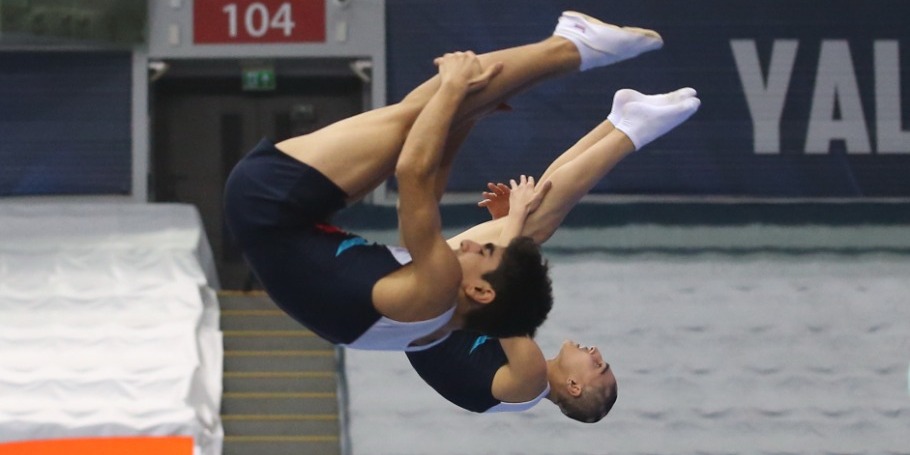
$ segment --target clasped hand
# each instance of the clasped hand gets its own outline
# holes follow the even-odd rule
[[[471,51],[449,53],[435,59],[434,62],[437,66],[443,84],[449,84],[465,88],[467,94],[483,89],[502,69],[502,63],[496,63],[486,68],[482,66],[478,57]]]

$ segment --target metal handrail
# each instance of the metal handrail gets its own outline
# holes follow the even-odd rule
[[[341,346],[335,346],[337,389],[340,449],[341,455],[352,455],[352,450],[349,423],[349,392],[346,374],[345,359],[345,348]]]

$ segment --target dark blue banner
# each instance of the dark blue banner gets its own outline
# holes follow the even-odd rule
[[[124,195],[130,193],[132,166],[131,115],[132,93],[132,62],[129,52],[0,52],[0,196],[53,195]]]
[[[522,173],[540,174],[552,159],[608,114],[613,93],[624,86],[655,94],[690,85],[698,90],[703,108],[684,125],[623,161],[597,188],[597,192],[611,194],[719,195],[769,197],[910,197],[910,75],[910,35],[904,1],[786,0],[762,1],[728,0],[639,0],[634,2],[574,1],[496,2],[485,0],[387,0],[389,103],[398,101],[413,87],[436,72],[431,59],[448,51],[468,49],[481,52],[532,42],[550,35],[562,9],[576,9],[613,23],[653,28],[664,36],[665,48],[616,65],[548,82],[512,100],[513,112],[489,118],[476,128],[456,162],[449,190],[478,193],[488,181],[501,181]]]

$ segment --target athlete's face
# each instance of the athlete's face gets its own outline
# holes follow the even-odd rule
[[[474,280],[483,280],[482,276],[487,273],[496,269],[500,265],[505,248],[490,243],[482,244],[469,240],[465,240],[461,242],[460,247],[456,254],[461,265],[464,282],[471,282]]]
[[[583,387],[592,386],[602,390],[611,390],[616,383],[616,379],[610,366],[603,358],[598,348],[593,346],[585,346],[567,339],[562,345],[559,353],[556,358],[557,362],[570,378],[574,380]]]

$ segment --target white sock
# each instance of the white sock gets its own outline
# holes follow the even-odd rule
[[[579,69],[579,71],[584,71],[592,68],[598,66],[593,63],[600,52],[589,47],[582,42],[579,37],[566,33],[560,33],[558,30],[554,35],[560,36],[572,42],[578,50],[580,56],[581,62]]]
[[[577,49],[581,58],[580,71],[607,65],[635,57],[643,53],[661,48],[663,44],[661,36],[652,30],[630,27],[620,27],[602,22],[589,16],[576,12],[566,11],[559,19],[554,35],[562,37],[572,42]]]
[[[700,100],[695,97],[689,97],[672,104],[654,106],[643,102],[631,102],[625,105],[622,114],[622,119],[615,127],[627,135],[638,150],[649,143],[668,132],[686,120],[697,111],[700,105]]]
[[[630,102],[642,102],[652,105],[665,105],[674,103],[688,97],[693,97],[697,95],[697,91],[693,88],[685,87],[669,93],[651,95],[647,95],[632,89],[622,89],[616,92],[614,96],[611,111],[607,118],[614,126],[620,123],[622,114],[622,110],[625,105]]]

